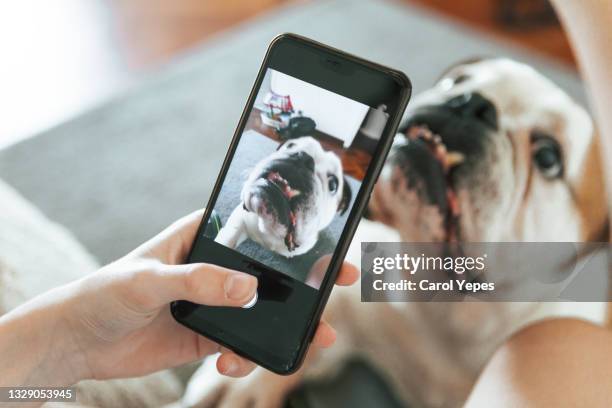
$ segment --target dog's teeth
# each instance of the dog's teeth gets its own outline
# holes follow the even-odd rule
[[[465,158],[465,157],[462,153],[456,152],[448,152],[446,155],[446,164],[448,168],[451,168],[464,162]]]

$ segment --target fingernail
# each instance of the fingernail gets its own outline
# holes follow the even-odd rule
[[[256,278],[247,274],[241,273],[235,273],[226,278],[225,285],[224,284],[226,296],[232,300],[250,300],[254,295],[256,284]]]
[[[231,359],[225,363],[223,369],[221,373],[224,375],[232,375],[237,372],[239,367],[237,363]]]

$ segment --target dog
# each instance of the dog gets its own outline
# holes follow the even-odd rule
[[[371,197],[367,220],[362,220],[347,256],[349,261],[359,265],[361,241],[465,242],[560,241],[606,241],[609,222],[595,128],[589,114],[558,87],[531,67],[509,59],[500,58],[468,61],[451,67],[433,87],[414,98]],[[464,403],[484,365],[500,344],[523,326],[543,318],[558,316],[575,316],[601,323],[604,319],[605,303],[493,303],[487,302],[361,303],[359,286],[334,289],[324,315],[338,330],[338,342],[330,350],[311,352],[304,366],[294,376],[282,377],[258,368],[250,376],[240,380],[225,378],[215,373],[215,361],[207,361],[191,380],[183,400],[187,406],[280,407],[290,390],[305,380],[333,374],[347,356],[358,354],[375,366],[408,406],[455,407]]]
[[[327,227],[338,213],[343,214],[348,209],[352,194],[351,189],[345,178],[341,161],[336,154],[330,151],[325,151],[317,140],[309,136],[305,136],[282,143],[275,152],[257,163],[244,184],[241,193],[241,204],[236,207],[214,240],[230,248],[237,248],[247,237],[268,249],[288,258],[306,253],[315,246],[320,232]]]

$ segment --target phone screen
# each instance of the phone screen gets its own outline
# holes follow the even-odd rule
[[[397,93],[387,92],[367,100],[352,98],[351,92],[324,86],[335,82],[321,75],[309,77],[299,73],[315,71],[302,64],[275,64],[273,59],[259,76],[249,105],[246,110],[219,182],[191,252],[189,262],[208,262],[254,274],[259,281],[257,302],[248,309],[199,306],[183,302],[177,313],[187,325],[195,329],[206,328],[206,335],[241,350],[265,365],[276,367],[290,364],[298,353],[319,298],[319,290],[326,281],[330,264],[344,233],[356,199],[361,198],[363,181],[370,175],[373,158],[379,150],[389,118],[387,97],[397,97]],[[347,89],[360,85],[347,77]]]
[[[238,252],[253,261],[269,267],[306,287],[317,290],[322,282],[324,270],[317,267],[323,257],[333,254],[347,221],[348,215],[372,157],[373,150],[388,118],[384,107],[370,107],[268,67],[220,190],[213,205],[213,209],[202,237],[214,241]]]

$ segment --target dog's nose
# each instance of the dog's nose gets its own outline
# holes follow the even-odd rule
[[[311,155],[303,151],[299,151],[291,154],[290,157],[307,168],[308,169],[312,171],[314,170],[314,160]]]
[[[444,105],[456,113],[462,116],[476,119],[497,130],[498,124],[497,111],[493,103],[479,93],[477,92],[471,93],[471,92],[456,96],[448,100]]]

